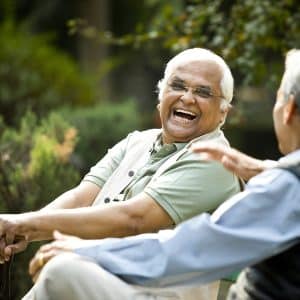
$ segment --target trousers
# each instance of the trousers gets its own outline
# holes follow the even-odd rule
[[[26,295],[21,300],[117,300],[210,300],[215,300],[217,297],[219,282],[215,282],[207,285],[183,288],[158,288],[137,286],[129,284],[105,270],[92,260],[73,254],[64,254],[56,257],[49,261],[42,270],[36,283]]]

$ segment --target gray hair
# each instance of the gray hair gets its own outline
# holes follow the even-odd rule
[[[299,108],[300,108],[300,50],[296,49],[293,49],[288,52],[286,57],[285,64],[285,71],[284,76],[282,82],[282,88],[285,100],[287,100],[290,94],[294,94],[296,102]]]
[[[182,51],[171,59],[167,64],[165,69],[164,76],[158,83],[157,87],[159,92],[158,98],[161,102],[163,93],[166,89],[167,83],[170,77],[176,68],[189,62],[200,61],[212,61],[216,63],[221,69],[223,75],[220,84],[221,92],[224,97],[221,103],[221,109],[224,109],[230,106],[230,102],[232,101],[233,95],[234,82],[232,74],[229,67],[221,57],[209,50],[201,48],[193,48]]]

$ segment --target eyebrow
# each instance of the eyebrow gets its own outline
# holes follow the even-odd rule
[[[176,76],[172,79],[173,82],[177,82],[184,83],[186,82],[182,79]]]

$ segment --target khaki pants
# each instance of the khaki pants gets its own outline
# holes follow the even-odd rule
[[[48,263],[46,265],[40,275],[38,280],[31,290],[24,296],[23,300],[111,300],[192,300],[213,300],[217,299],[217,295],[219,283],[217,282],[207,285],[192,287],[181,289],[172,287],[163,289],[142,287],[130,285],[98,266],[94,261],[72,254],[58,255]]]

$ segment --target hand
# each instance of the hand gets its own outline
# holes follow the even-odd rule
[[[19,234],[19,224],[18,219],[19,215],[9,214],[2,214],[0,217],[0,263],[4,263],[4,261],[9,261],[12,254],[20,252],[26,249],[28,243],[25,237]]]
[[[214,160],[218,161],[223,164],[223,166],[229,170],[245,180],[248,180],[252,177],[265,170],[266,167],[265,162],[251,157],[235,149],[231,148],[225,147],[219,144],[206,142],[199,142],[192,145],[191,148],[192,152],[201,153],[201,158],[209,160]]]
[[[81,247],[83,240],[74,236],[65,235],[55,230],[53,234],[55,241],[42,246],[40,248],[36,253],[29,265],[29,273],[35,283],[42,269],[46,263],[56,256],[60,254],[71,252],[76,248]]]
[[[23,237],[17,236],[13,244],[7,245],[6,246],[5,242],[1,245],[3,245],[3,249],[1,246],[2,255],[0,258],[0,264],[1,262],[1,258],[3,262],[5,261],[9,261],[12,255],[23,251],[27,248],[28,244],[28,241]]]

